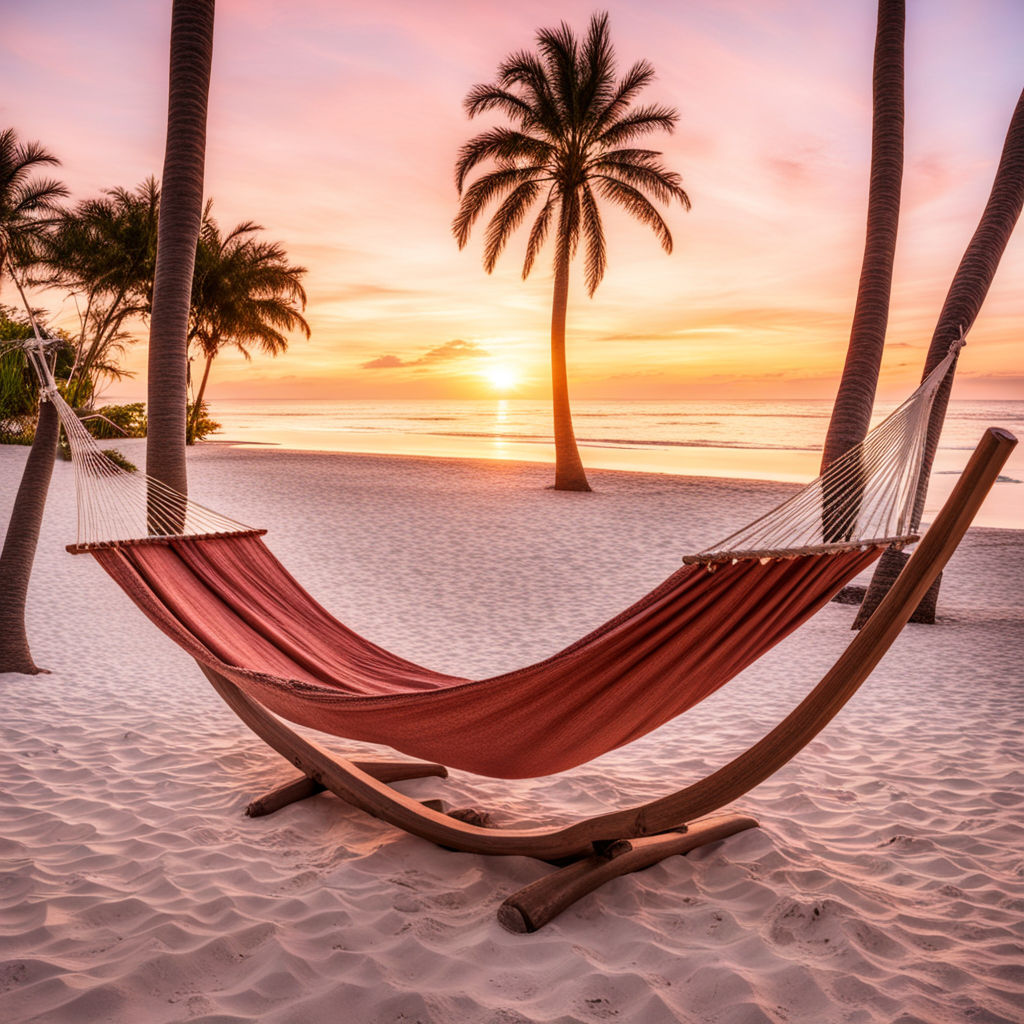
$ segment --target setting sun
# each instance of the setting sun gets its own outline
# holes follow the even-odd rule
[[[484,371],[483,375],[493,389],[502,392],[506,392],[514,389],[520,377],[514,369],[506,365],[495,365]]]

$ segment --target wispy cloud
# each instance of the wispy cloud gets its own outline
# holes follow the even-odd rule
[[[489,352],[472,342],[456,339],[428,351],[420,357],[413,359],[403,359],[393,354],[384,355],[361,364],[361,368],[370,370],[415,367],[420,367],[466,359],[477,359],[489,356]]]

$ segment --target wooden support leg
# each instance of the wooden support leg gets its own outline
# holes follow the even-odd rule
[[[613,878],[649,867],[672,855],[682,854],[758,825],[756,818],[740,815],[721,815],[694,821],[681,830],[647,837],[619,840],[606,847],[600,852],[572,863],[533,883],[507,898],[498,910],[498,921],[509,931],[520,933],[534,932],[582,897]]]
[[[250,817],[265,816],[290,804],[323,792],[326,786],[303,774],[293,781],[289,782],[250,802],[245,812]],[[359,768],[380,781],[387,783],[402,780],[429,777],[447,777],[447,770],[443,765],[425,762],[395,761],[354,762]]]

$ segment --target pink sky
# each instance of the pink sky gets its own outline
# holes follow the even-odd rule
[[[219,0],[209,126],[207,190],[222,228],[253,218],[306,267],[312,341],[300,338],[277,360],[222,356],[211,378],[210,397],[467,397],[492,394],[485,375],[501,366],[518,379],[513,395],[539,398],[547,393],[551,276],[548,257],[522,282],[522,239],[514,240],[491,277],[481,269],[481,230],[461,253],[449,232],[457,201],[451,170],[459,144],[485,125],[467,120],[460,104],[470,85],[490,80],[502,56],[533,43],[535,30],[563,18],[582,32],[594,8],[582,2],[497,4],[478,2],[274,3],[269,0]],[[869,0],[828,5],[816,0],[707,0],[669,3],[606,3],[621,69],[646,56],[659,73],[644,99],[677,107],[679,129],[654,143],[683,178],[694,208],[667,213],[676,251],[666,257],[648,229],[608,210],[609,268],[594,300],[585,298],[580,274],[572,279],[568,352],[573,396],[581,398],[832,397],[844,357],[862,250],[870,139],[870,88],[875,5]],[[1017,0],[910,0],[908,6],[906,163],[903,210],[882,395],[896,398],[917,378],[943,297],[984,205],[1011,113],[1024,83],[1024,5]],[[170,4],[124,0],[97,5],[39,0],[3,11],[0,123],[53,150],[76,200],[115,185],[132,186],[162,169]],[[1018,228],[962,359],[955,398],[1024,398],[1020,353],[1024,318],[1024,241]],[[141,376],[109,390],[110,397],[143,394],[145,331],[128,362]],[[41,298],[69,326],[74,306],[53,292]]]

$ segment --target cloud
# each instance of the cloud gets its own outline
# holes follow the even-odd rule
[[[431,349],[417,359],[405,360],[393,354],[387,354],[361,364],[361,369],[382,369],[404,367],[417,367],[466,358],[485,358],[490,354],[476,343],[455,339],[438,347]]]
[[[392,368],[407,365],[398,357],[394,355],[385,355],[362,364],[362,369],[371,369]]]

